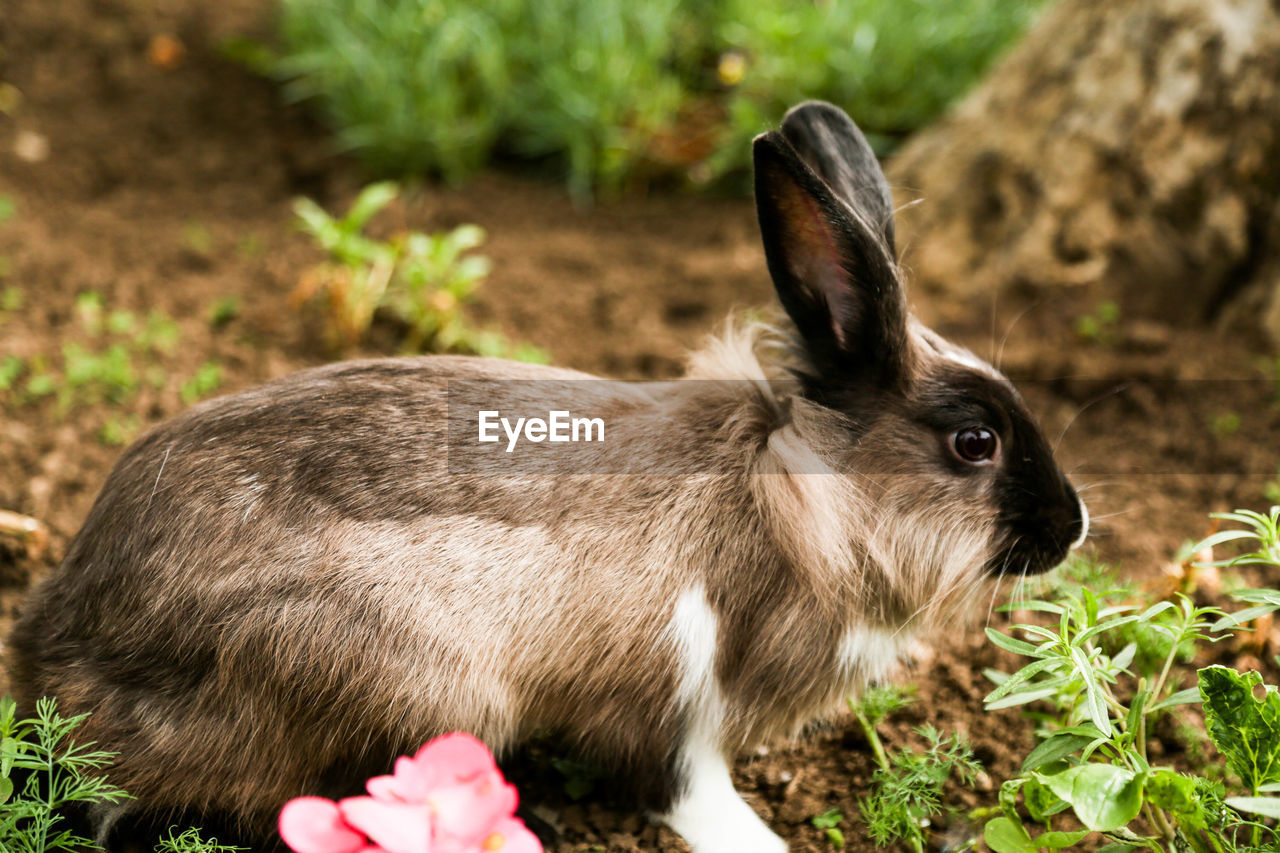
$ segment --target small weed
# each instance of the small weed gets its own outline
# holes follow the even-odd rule
[[[197,255],[206,256],[212,254],[214,241],[212,234],[207,226],[199,222],[191,221],[185,224],[182,231],[183,241],[187,249]]]
[[[1264,484],[1262,491],[1264,497],[1270,504],[1280,504],[1280,467],[1278,467],[1275,477]]]
[[[238,318],[240,314],[240,304],[238,298],[234,296],[229,296],[217,300],[210,305],[207,316],[210,327],[216,330],[223,328]]]
[[[886,846],[895,841],[905,842],[917,853],[922,853],[926,841],[924,830],[931,817],[940,813],[942,787],[953,773],[964,782],[972,781],[981,768],[973,759],[971,749],[961,736],[944,736],[929,724],[915,730],[928,744],[923,753],[904,746],[890,753],[886,752],[875,727],[890,715],[913,701],[907,692],[897,687],[890,686],[871,689],[859,701],[849,700],[849,705],[872,748],[878,767],[874,774],[871,793],[859,805],[871,836],[878,846]]]
[[[51,853],[56,850],[71,853],[93,845],[89,840],[75,835],[65,824],[64,809],[74,803],[116,803],[128,796],[97,773],[110,764],[114,754],[92,750],[93,744],[77,744],[70,735],[86,717],[64,718],[57,713],[53,699],[42,699],[36,705],[36,718],[21,720],[15,718],[16,705],[11,698],[0,699],[0,849],[14,853]],[[14,770],[30,771],[20,788]]]
[[[137,434],[141,428],[141,419],[135,415],[127,415],[114,413],[109,414],[96,434],[99,442],[105,446],[114,447],[120,447],[128,444]]]
[[[10,197],[4,195],[0,195],[0,224],[8,221],[14,218],[17,210],[16,205]]]
[[[844,821],[844,816],[838,809],[834,808],[812,818],[810,822],[816,828],[824,832],[834,849],[839,850],[843,848],[845,843],[844,833],[838,827]]]
[[[190,405],[211,394],[218,390],[222,383],[222,369],[216,362],[208,361],[199,366],[195,374],[183,383],[180,387],[180,396],[183,402]]]
[[[11,389],[25,368],[23,360],[19,356],[10,355],[0,358],[0,391],[7,391]]]
[[[236,853],[247,848],[243,848],[220,844],[216,838],[205,840],[198,829],[191,828],[175,836],[175,828],[170,828],[168,837],[160,840],[154,848],[155,853]]]
[[[1241,416],[1235,412],[1230,411],[1217,414],[1210,420],[1209,427],[1212,434],[1219,439],[1225,438],[1235,434],[1239,431],[1241,424]]]
[[[531,347],[512,346],[498,333],[472,329],[460,311],[490,269],[489,259],[468,253],[483,243],[484,231],[473,225],[462,225],[449,232],[432,235],[413,232],[380,242],[363,233],[370,219],[399,194],[397,185],[386,182],[365,187],[342,218],[333,217],[309,199],[300,199],[294,204],[300,227],[315,239],[329,259],[309,271],[294,291],[294,301],[300,303],[324,295],[327,340],[332,350],[341,351],[357,345],[368,331],[376,309],[386,308],[409,326],[404,343],[407,351],[458,351],[545,361],[545,356]]]
[[[0,851],[7,853],[84,853],[102,850],[89,839],[80,837],[67,825],[65,813],[73,804],[119,803],[130,795],[109,782],[103,772],[115,758],[114,753],[92,749],[94,743],[78,744],[71,736],[88,715],[65,718],[57,713],[55,701],[49,697],[37,701],[35,718],[17,720],[15,702],[8,696],[0,698]],[[243,849],[219,844],[216,839],[205,840],[196,828],[175,835],[172,830],[154,846],[155,853],[235,853]]]
[[[25,299],[23,291],[15,285],[10,285],[0,290],[0,313],[9,313],[16,312],[22,309],[25,303]]]
[[[1093,313],[1083,315],[1077,318],[1075,325],[1076,334],[1080,339],[1105,345],[1113,345],[1116,341],[1116,328],[1120,318],[1120,310],[1117,303],[1110,301],[1104,301],[1099,304]]]
[[[914,730],[928,742],[925,751],[919,752],[905,747],[894,751],[887,766],[882,766],[873,774],[872,793],[859,804],[870,835],[878,846],[887,846],[895,841],[905,842],[917,853],[922,853],[926,840],[924,829],[933,817],[942,812],[941,797],[943,786],[953,774],[963,782],[973,782],[982,767],[974,760],[968,742],[960,735],[944,736],[930,724]]]
[[[605,777],[604,773],[595,766],[579,761],[567,758],[559,757],[552,760],[552,765],[563,777],[565,794],[575,801],[580,800],[594,791],[597,783]]]

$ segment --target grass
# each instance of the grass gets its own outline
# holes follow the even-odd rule
[[[675,167],[705,179],[745,172],[752,136],[777,123],[785,109],[806,98],[826,98],[849,110],[883,154],[907,134],[932,120],[980,77],[995,57],[1027,27],[1042,0],[851,0],[842,3],[805,0],[647,0],[548,0],[540,3],[482,0],[282,0],[279,55],[240,41],[226,47],[231,56],[282,78],[289,98],[310,103],[330,125],[341,148],[357,153],[381,176],[433,173],[457,182],[500,155],[556,163],[576,196],[617,187],[665,159],[662,140],[676,141]],[[684,123],[692,118],[710,119],[710,137],[700,140]]]

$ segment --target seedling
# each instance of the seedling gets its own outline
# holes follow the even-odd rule
[[[135,415],[124,415],[113,413],[108,416],[99,429],[97,435],[99,442],[105,446],[116,447],[121,447],[129,443],[141,428],[141,420]]]
[[[209,361],[202,364],[193,376],[183,383],[180,389],[180,396],[184,403],[190,405],[211,394],[218,390],[222,383],[222,374],[221,367],[215,362]]]
[[[1239,413],[1229,411],[1217,414],[1210,421],[1210,430],[1215,437],[1224,438],[1233,435],[1239,431],[1242,422]]]
[[[213,250],[213,237],[208,227],[198,221],[189,221],[183,227],[183,241],[187,249],[198,256],[209,256]]]
[[[981,770],[964,738],[958,735],[944,736],[930,724],[914,730],[927,742],[925,752],[918,752],[906,746],[889,753],[885,752],[875,727],[891,713],[910,703],[911,699],[902,689],[890,687],[870,690],[859,703],[849,699],[849,704],[860,724],[873,751],[878,767],[874,774],[871,793],[859,805],[871,838],[881,847],[896,841],[906,842],[916,853],[922,853],[926,840],[924,829],[933,817],[942,812],[941,795],[943,786],[953,773],[964,782],[971,782]]]
[[[210,305],[208,312],[208,321],[210,326],[215,329],[220,329],[237,319],[240,313],[240,306],[239,301],[235,296],[230,296],[219,299]]]
[[[236,853],[248,849],[220,844],[216,838],[205,840],[198,829],[191,828],[175,836],[175,828],[170,828],[168,837],[160,840],[154,849],[156,853]]]
[[[21,289],[14,285],[10,285],[0,290],[0,314],[16,312],[22,308],[24,304],[24,295]]]
[[[109,782],[103,772],[115,759],[115,753],[92,749],[93,743],[78,744],[71,735],[89,715],[66,718],[57,713],[55,700],[46,698],[37,701],[35,718],[16,720],[16,703],[8,696],[0,698],[0,849],[8,853],[79,853],[102,850],[89,839],[77,835],[68,825],[66,814],[69,807],[122,802],[129,795]],[[194,827],[176,835],[174,828],[154,846],[155,853],[235,853],[244,849],[220,844],[215,839],[205,840]]]
[[[92,749],[93,744],[77,744],[70,735],[86,717],[64,718],[57,713],[53,699],[42,699],[37,703],[35,719],[16,720],[14,700],[7,697],[0,699],[0,849],[14,853],[51,853],[56,850],[71,853],[86,848],[94,849],[90,840],[76,835],[65,823],[64,810],[73,803],[116,803],[128,796],[97,772],[110,764],[114,754]],[[24,783],[16,784],[14,770],[29,771]]]
[[[1076,319],[1075,329],[1077,334],[1081,339],[1106,345],[1114,344],[1116,339],[1116,327],[1120,317],[1120,310],[1117,303],[1109,301],[1100,302],[1094,313],[1082,315]]]
[[[472,329],[460,310],[489,271],[491,263],[481,255],[467,254],[484,242],[484,231],[475,225],[462,225],[451,231],[430,235],[414,231],[382,242],[365,236],[364,229],[372,217],[398,195],[399,188],[390,182],[366,186],[341,219],[334,218],[309,199],[300,199],[294,204],[300,227],[314,238],[329,256],[327,261],[310,269],[296,288],[292,299],[299,304],[322,295],[325,299],[326,335],[330,349],[341,351],[357,345],[366,334],[378,309],[385,308],[409,326],[403,343],[406,351],[461,351],[493,356],[510,356],[529,361],[545,361],[545,356],[529,346],[512,346],[498,333]]]
[[[1264,484],[1262,492],[1265,499],[1272,504],[1280,504],[1280,467],[1278,467],[1274,478],[1268,481]]]
[[[834,808],[812,818],[810,822],[816,828],[824,831],[831,845],[837,850],[843,849],[845,842],[844,834],[839,828],[845,817],[838,809]]]

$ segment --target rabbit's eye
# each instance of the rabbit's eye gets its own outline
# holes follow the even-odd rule
[[[992,431],[984,427],[975,427],[958,431],[952,438],[952,445],[957,455],[966,462],[977,464],[991,460],[996,455],[999,445],[998,436]]]

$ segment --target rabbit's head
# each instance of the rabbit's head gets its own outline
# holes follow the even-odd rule
[[[1054,567],[1087,532],[1087,513],[1017,391],[994,367],[921,325],[910,315],[895,258],[893,212],[888,185],[867,142],[849,117],[830,104],[811,102],[792,109],[779,130],[761,135],[754,144],[757,207],[769,269],[782,304],[795,326],[803,405],[827,420],[810,435],[830,431],[830,412],[838,413],[838,436],[825,453],[859,496],[863,525],[852,555],[862,564],[880,564],[885,583],[877,585],[887,621],[908,618],[926,602],[977,589],[981,580],[1000,574],[1036,574]]]

